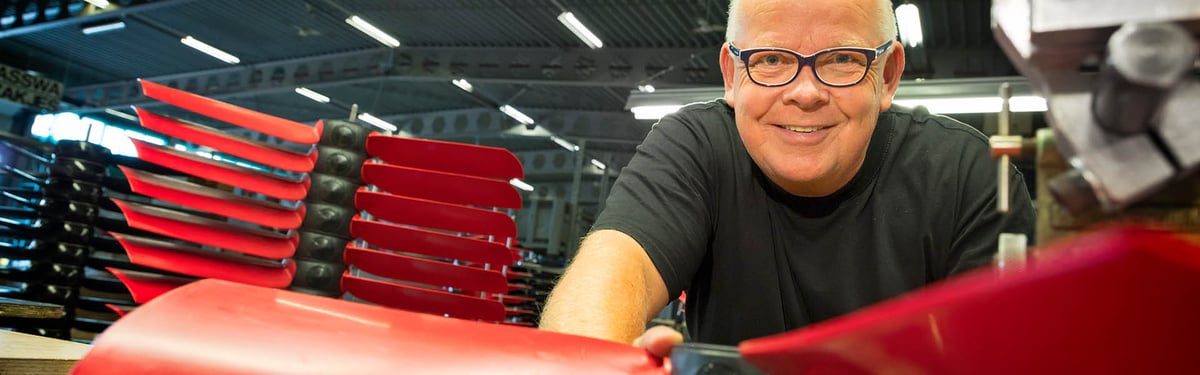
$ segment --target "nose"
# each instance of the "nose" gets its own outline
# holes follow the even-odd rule
[[[822,83],[817,79],[811,66],[804,66],[793,81],[783,87],[785,91],[783,95],[784,104],[799,106],[802,110],[809,111],[815,110],[829,103],[829,96],[828,87]]]

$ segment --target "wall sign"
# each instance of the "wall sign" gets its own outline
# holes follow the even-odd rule
[[[8,100],[20,104],[53,112],[58,110],[63,93],[64,87],[61,82],[46,78],[32,75],[20,69],[0,64],[0,99]]]

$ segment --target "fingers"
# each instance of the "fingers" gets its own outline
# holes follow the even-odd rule
[[[659,357],[665,357],[669,355],[673,346],[682,342],[683,338],[682,334],[666,326],[656,326],[649,329],[641,336],[634,340],[632,345],[643,348],[652,354]]]

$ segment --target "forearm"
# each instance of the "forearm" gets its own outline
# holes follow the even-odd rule
[[[666,287],[644,250],[631,237],[616,231],[607,230],[593,233],[586,238],[575,258],[551,294],[543,311],[540,328],[548,330],[599,338],[626,343],[630,343],[644,331],[646,323],[666,304]]]

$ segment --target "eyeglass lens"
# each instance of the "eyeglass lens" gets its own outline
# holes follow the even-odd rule
[[[819,79],[827,84],[834,85],[846,85],[855,83],[865,76],[868,65],[868,57],[864,53],[857,51],[835,50],[821,52],[815,56],[812,63],[816,74]],[[784,84],[791,80],[801,68],[798,56],[788,52],[767,50],[754,52],[749,58],[747,66],[751,78],[761,84],[770,85]]]

